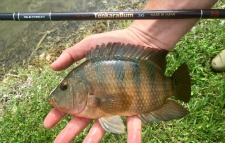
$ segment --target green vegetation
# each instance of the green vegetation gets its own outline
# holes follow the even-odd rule
[[[171,75],[180,64],[186,62],[189,66],[192,79],[192,98],[190,102],[184,105],[191,113],[183,119],[142,126],[143,143],[150,142],[203,142],[207,143],[218,142],[224,142],[225,138],[224,134],[225,130],[225,72],[221,73],[213,72],[210,67],[210,62],[212,58],[224,48],[225,42],[225,29],[224,20],[201,20],[177,45],[175,49],[172,50],[168,56],[167,75]],[[38,143],[40,142],[45,143],[52,142],[56,136],[67,123],[71,117],[69,115],[65,118],[54,128],[50,130],[46,130],[43,125],[43,121],[48,112],[51,108],[45,100],[51,91],[71,68],[61,72],[55,72],[50,69],[48,64],[42,61],[39,61],[38,65],[28,67],[28,69],[16,68],[8,74],[5,77],[1,82],[0,91],[0,95],[4,97],[0,102],[3,102],[9,98],[8,105],[5,105],[4,113],[0,117],[0,143],[7,143],[15,142],[19,143],[31,142]],[[107,133],[101,142],[113,142],[126,142],[126,134],[119,135]],[[82,142],[89,128],[87,128],[75,138],[74,142]],[[130,21],[117,21],[112,23],[120,28],[124,27],[130,23]],[[104,30],[109,30],[110,22],[99,22],[102,26]],[[91,27],[83,36],[100,31],[92,31],[96,28]]]

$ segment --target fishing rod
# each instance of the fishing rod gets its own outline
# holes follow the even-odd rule
[[[225,9],[198,9],[192,10],[157,10],[135,11],[119,11],[91,12],[62,12],[36,13],[22,13],[18,12],[12,13],[0,13],[0,20],[5,20],[24,21],[54,21],[85,20],[125,20],[131,19],[129,20],[138,19],[190,19],[220,19],[225,18]]]

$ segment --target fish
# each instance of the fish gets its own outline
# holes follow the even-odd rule
[[[49,104],[61,111],[76,116],[98,120],[102,127],[105,131],[120,134],[125,132],[125,127],[121,116],[131,116],[136,115],[141,119],[143,123],[158,123],[161,121],[167,121],[181,118],[187,115],[190,112],[177,102],[174,98],[170,99],[173,95],[177,99],[186,103],[188,103],[191,97],[191,86],[189,70],[187,64],[183,63],[171,76],[165,76],[166,64],[166,58],[168,51],[164,49],[156,49],[137,45],[118,43],[108,43],[106,44],[98,45],[87,53],[85,62],[84,62],[70,71],[60,83],[51,93],[48,99]]]

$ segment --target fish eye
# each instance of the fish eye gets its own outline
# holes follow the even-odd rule
[[[65,91],[68,87],[68,82],[67,81],[63,81],[60,85],[60,89],[63,91]]]

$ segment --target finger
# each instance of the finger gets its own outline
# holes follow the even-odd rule
[[[74,117],[60,133],[59,133],[54,142],[57,143],[67,143],[71,142],[74,138],[76,136],[90,123],[91,119],[82,118],[76,117]]]
[[[51,68],[56,71],[65,69],[75,62],[85,57],[87,53],[91,48],[95,48],[97,46],[95,45],[100,45],[104,43],[115,42],[130,43],[133,39],[132,40],[133,36],[129,37],[130,35],[130,31],[128,30],[116,30],[118,31],[113,31],[104,33],[96,34],[89,36],[84,39],[70,48],[66,49],[56,61],[51,64]],[[135,41],[132,42],[135,43]]]
[[[58,58],[58,59],[51,64],[51,68],[56,71],[59,71],[65,69],[71,65],[74,61],[73,57],[72,59],[71,51],[70,49],[66,49]]]
[[[85,57],[88,50],[89,51],[93,46],[94,48],[96,44],[93,39],[92,42],[90,42],[90,38],[86,38],[75,45],[63,51],[63,52],[58,59],[51,64],[51,67],[52,69],[57,71],[66,69],[68,67],[74,63],[75,62]]]
[[[127,141],[129,143],[141,143],[141,120],[136,116],[129,116],[131,117],[127,117],[128,132],[128,136]]]
[[[44,122],[44,127],[48,129],[52,128],[53,127],[64,117],[65,113],[61,112],[55,108],[53,108],[48,114],[45,119]]]
[[[105,131],[104,130],[101,126],[98,120],[96,120],[89,132],[85,139],[84,139],[83,143],[96,143],[100,142],[104,135],[105,135]]]

